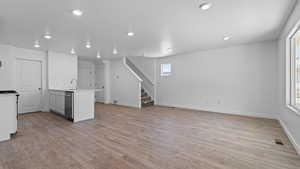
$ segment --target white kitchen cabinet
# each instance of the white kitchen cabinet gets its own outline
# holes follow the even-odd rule
[[[73,114],[72,116],[73,122],[78,122],[86,120],[94,119],[95,110],[94,106],[95,102],[95,90],[89,89],[80,89],[72,91],[68,90],[68,93],[73,93],[74,101],[71,106],[73,109]],[[68,105],[66,98],[66,91],[60,90],[50,90],[49,93],[49,102],[50,110],[54,112],[62,115],[66,117],[67,116],[65,107],[66,106]]]
[[[96,89],[95,92],[95,101],[97,102],[104,103],[104,88],[100,89]]]
[[[95,63],[91,61],[81,60],[79,60],[78,63],[78,88],[81,89],[95,89]]]
[[[104,65],[102,64],[97,64],[96,67],[96,76],[95,80],[96,80],[95,86],[96,88],[95,92],[96,92],[95,94],[96,102],[100,102],[104,103],[104,93],[105,89],[104,91],[105,86],[104,73]]]
[[[63,53],[48,52],[48,83],[49,89],[54,89],[65,90],[76,89],[77,85],[78,67],[78,57],[74,55],[62,54]]]
[[[0,112],[1,116],[0,121],[0,141],[2,141],[9,140],[11,135],[12,134],[16,133],[17,129],[17,97],[15,93],[10,93],[12,94],[0,94],[0,106],[1,110]]]
[[[81,121],[94,119],[95,111],[95,92],[94,90],[84,89],[79,89],[81,90],[77,90],[74,94],[74,122],[78,122]]]
[[[52,111],[60,114],[63,115],[65,114],[65,92],[63,91],[50,91],[49,94],[49,102],[50,110]]]

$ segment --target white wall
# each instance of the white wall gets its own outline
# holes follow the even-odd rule
[[[118,105],[123,105],[133,107],[140,107],[141,86],[141,84],[139,80],[127,69],[123,63],[123,59],[117,59],[111,61],[110,70],[111,80],[110,78],[111,88],[111,100],[113,103],[116,99]]]
[[[83,89],[95,89],[95,66],[94,62],[85,60],[78,60],[78,88]]]
[[[16,74],[15,72],[16,70],[15,68],[16,64],[16,59],[14,55],[12,53],[14,49],[12,46],[0,45],[0,60],[2,63],[2,67],[0,67],[0,90],[16,90],[16,80],[14,75]]]
[[[281,36],[279,41],[278,42],[278,49],[279,47],[278,54],[278,59],[279,67],[278,71],[279,89],[279,103],[280,109],[279,118],[283,127],[285,128],[286,132],[290,138],[291,142],[293,143],[297,150],[300,155],[300,130],[299,132],[300,126],[300,115],[299,115],[287,108],[286,103],[286,99],[285,101],[286,96],[285,93],[286,87],[286,68],[285,61],[286,57],[285,40],[287,36],[291,30],[296,24],[300,19],[300,4],[298,1],[297,4],[284,29]]]
[[[17,90],[16,71],[16,58],[20,59],[37,60],[41,62],[42,64],[42,76],[43,74],[42,81],[42,106],[44,111],[48,111],[48,106],[47,81],[47,57],[45,52],[21,48],[19,48],[12,46],[4,45],[0,45],[0,60],[4,60],[4,64],[2,68],[0,68],[0,90]]]
[[[157,104],[160,105],[172,106],[227,113],[261,117],[274,118],[277,111],[276,89],[277,77],[277,62],[276,58],[277,54],[277,46],[275,41],[268,41],[259,43],[249,44],[220,49],[204,51],[163,58],[157,60]],[[172,63],[172,75],[167,77],[162,77],[159,75],[160,71],[160,63]]]

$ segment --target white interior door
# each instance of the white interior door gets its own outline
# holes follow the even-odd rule
[[[24,113],[41,111],[41,107],[42,83],[41,84],[42,76],[42,69],[41,71],[42,66],[40,61],[28,60],[17,59],[17,83],[18,93],[20,94],[19,101],[19,113]]]

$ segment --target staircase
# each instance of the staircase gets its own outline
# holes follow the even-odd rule
[[[142,88],[141,91],[141,101],[142,107],[154,106],[152,105],[154,105],[154,101],[151,96],[149,96],[147,92]]]
[[[146,76],[140,69],[136,67],[134,63],[130,61],[130,59],[126,57],[124,57],[124,61],[123,59],[124,64],[128,69],[130,71],[138,78],[141,83],[140,84],[141,94],[141,98],[140,103],[141,107],[153,106],[154,104],[154,99],[153,101],[154,95],[154,83],[148,78]]]

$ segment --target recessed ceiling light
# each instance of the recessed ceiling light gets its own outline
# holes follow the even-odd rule
[[[114,55],[118,54],[118,52],[116,48],[113,49],[113,53]]]
[[[208,10],[210,7],[211,9],[212,3],[205,2],[205,3],[200,4],[199,7],[200,8],[203,10]]]
[[[91,44],[88,40],[88,42],[86,42],[86,48],[91,48]]]
[[[78,16],[80,16],[84,13],[79,9],[75,9],[73,10],[72,11],[73,15]]]
[[[128,32],[127,35],[131,37],[135,35],[134,32]]]
[[[226,41],[231,39],[231,37],[229,36],[224,36],[223,39],[224,40]]]
[[[100,59],[101,57],[99,50],[97,53],[97,58]]]
[[[72,54],[76,54],[75,49],[73,47],[70,52]]]
[[[44,36],[45,39],[51,39],[53,37],[48,33],[47,32]]]
[[[39,48],[40,46],[39,41],[35,41],[34,44],[34,46],[35,48]]]

